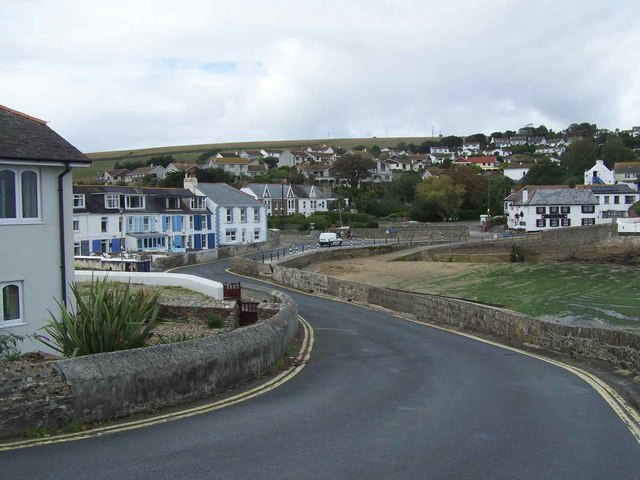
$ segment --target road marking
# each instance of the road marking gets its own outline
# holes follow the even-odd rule
[[[636,440],[640,445],[640,414],[630,405],[609,385],[597,376],[577,367],[530,352],[502,344],[443,326],[423,321],[408,318],[390,310],[388,314],[397,318],[420,325],[459,335],[474,340],[537,359],[564,369],[579,377],[595,390],[613,410],[628,428]],[[225,271],[234,275],[291,290],[301,294],[318,298],[328,299],[342,303],[353,305],[379,312],[381,311],[366,304],[349,302],[338,297],[332,297],[309,292],[286,286],[267,280],[259,279],[236,273],[227,268]]]
[[[165,423],[217,410],[237,404],[271,391],[289,381],[301,371],[309,361],[314,342],[314,329],[301,315],[299,318],[304,334],[303,342],[292,366],[264,384],[242,393],[221,400],[180,411],[159,415],[149,418],[131,421],[75,433],[56,435],[50,437],[26,440],[0,444],[0,451],[4,451],[78,440],[96,437]]]

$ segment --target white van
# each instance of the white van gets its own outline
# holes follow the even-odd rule
[[[336,245],[341,246],[342,242],[342,238],[335,233],[331,232],[324,232],[319,235],[318,242],[320,246],[329,246]]]

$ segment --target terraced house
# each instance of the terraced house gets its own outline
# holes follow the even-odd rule
[[[119,254],[123,252],[181,252],[216,248],[217,242],[213,214],[207,207],[205,197],[185,189],[173,188],[152,188],[105,186],[74,186],[73,191],[73,214],[74,254],[79,257],[94,254]]]

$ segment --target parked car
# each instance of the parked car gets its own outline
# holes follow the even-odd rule
[[[329,232],[324,232],[319,235],[318,242],[320,246],[330,246],[334,245],[341,246],[342,244],[342,239],[337,233]]]

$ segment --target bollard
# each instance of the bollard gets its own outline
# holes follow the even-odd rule
[[[386,236],[385,238],[385,244],[389,243],[388,242],[388,238]]]
[[[253,261],[257,260],[256,259],[255,255],[253,255],[252,258]]]
[[[264,254],[262,254],[262,263],[264,263],[265,259]]]
[[[362,243],[363,247],[365,245],[365,241],[363,238]]]
[[[410,243],[409,241],[410,245],[411,245],[413,241],[413,236],[410,236]]]
[[[398,245],[400,243],[400,239],[398,235],[397,240]]]
[[[376,245],[376,237],[374,237],[373,240],[373,245]]]
[[[353,246],[353,240],[350,240],[350,246]]]
[[[280,257],[280,253],[278,249],[277,254],[277,259],[281,258]]]
[[[304,253],[305,246],[306,245],[302,244],[302,253]]]
[[[270,252],[270,260],[272,263],[273,259],[273,252]]]

